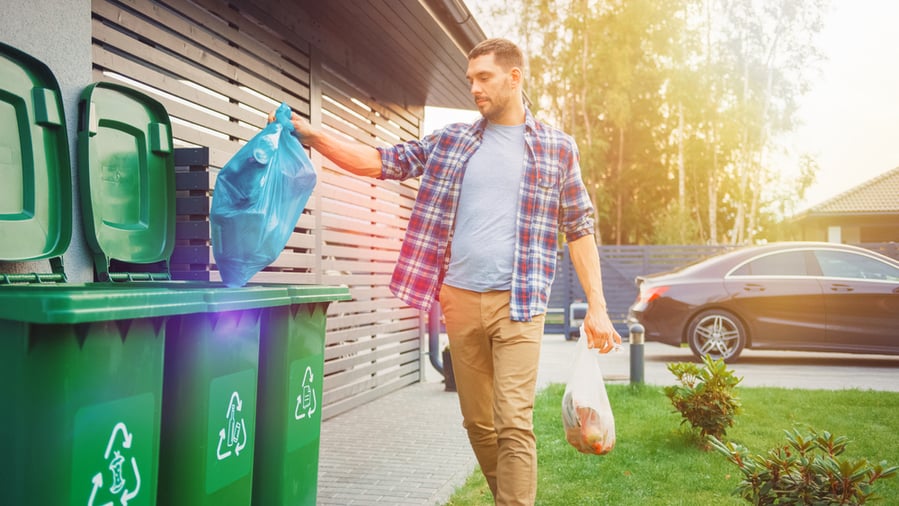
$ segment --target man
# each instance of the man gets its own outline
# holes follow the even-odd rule
[[[438,298],[445,318],[464,427],[497,504],[534,504],[536,493],[537,464],[532,415],[544,315],[555,268],[558,232],[565,233],[575,269],[588,298],[588,311],[584,323],[589,344],[605,354],[621,341],[607,314],[601,282],[599,258],[593,235],[592,205],[581,178],[576,143],[569,136],[535,120],[522,101],[523,57],[519,47],[504,39],[488,39],[471,50],[466,74],[475,103],[483,118],[472,124],[452,124],[422,139],[380,149],[343,140],[315,128],[297,114],[292,121],[302,141],[353,174],[387,179],[421,178],[420,188],[390,286],[395,294],[410,305],[425,310]]]

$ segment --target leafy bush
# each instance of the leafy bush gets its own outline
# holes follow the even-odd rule
[[[786,504],[791,505],[850,505],[862,504],[875,497],[873,486],[878,480],[896,475],[898,467],[889,467],[885,460],[875,465],[862,458],[856,459],[841,457],[849,441],[845,436],[836,437],[829,432],[817,433],[813,430],[805,435],[794,427],[793,431],[785,431],[787,444],[770,450],[766,456],[753,455],[743,446],[729,442],[725,443],[714,437],[709,438],[711,445],[739,467],[744,477],[734,493],[756,505]]]
[[[726,366],[723,359],[713,360],[707,355],[703,358],[704,368],[694,363],[669,363],[668,368],[681,384],[665,387],[665,393],[671,401],[673,405],[683,416],[682,424],[688,423],[695,429],[699,428],[702,438],[709,436],[722,437],[728,428],[733,426],[735,416],[741,410],[741,403],[734,393],[735,386],[743,379],[736,376]]]

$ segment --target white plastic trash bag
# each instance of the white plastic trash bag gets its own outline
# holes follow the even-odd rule
[[[580,452],[588,454],[603,455],[611,451],[615,444],[615,426],[612,410],[604,384],[599,362],[599,350],[588,348],[586,333],[582,325],[580,332],[572,375],[567,384],[562,401],[562,417],[567,441]]]

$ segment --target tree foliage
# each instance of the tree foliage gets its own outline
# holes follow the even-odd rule
[[[782,137],[796,128],[797,101],[808,89],[820,56],[814,41],[820,30],[825,0],[526,0],[494,7],[492,19],[515,19],[511,26],[530,59],[526,87],[533,111],[575,136],[580,149],[582,171],[597,208],[598,235],[604,243],[627,244],[660,241],[716,243],[743,243],[780,234],[769,229],[790,210],[783,203],[798,201],[814,178],[815,161],[806,159],[798,181],[781,177]]]

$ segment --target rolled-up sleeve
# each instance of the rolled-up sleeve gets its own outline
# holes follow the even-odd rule
[[[388,147],[377,147],[381,157],[382,169],[380,179],[389,180],[403,180],[420,176],[424,172],[430,151],[429,147],[432,141],[432,136],[428,136],[421,140],[414,140]]]
[[[560,230],[569,242],[594,232],[595,221],[594,216],[594,208],[588,191],[583,181],[580,167],[578,150],[573,140],[568,143],[567,149],[562,150],[560,162],[563,168],[562,172],[563,176],[560,203]]]

